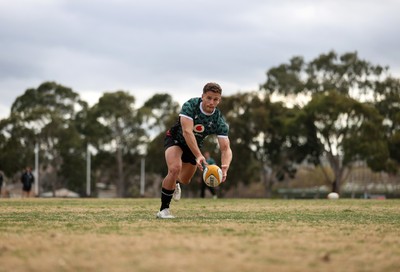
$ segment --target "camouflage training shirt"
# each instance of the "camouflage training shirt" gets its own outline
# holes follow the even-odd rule
[[[183,136],[180,118],[188,118],[194,120],[194,125],[193,130],[198,146],[202,147],[204,139],[209,135],[215,134],[219,137],[228,137],[229,127],[225,121],[220,111],[216,108],[212,114],[208,114],[202,111],[201,106],[202,98],[192,98],[183,104],[177,123],[169,130],[171,136],[180,143],[187,146],[186,142]]]

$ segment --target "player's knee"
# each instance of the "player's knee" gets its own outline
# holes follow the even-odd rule
[[[178,165],[174,166],[173,166],[169,168],[169,174],[175,178],[173,179],[177,179],[177,177],[178,177],[181,170],[181,167]]]

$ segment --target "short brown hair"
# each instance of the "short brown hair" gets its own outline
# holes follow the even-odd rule
[[[213,82],[209,82],[211,83],[207,83],[204,87],[203,90],[203,94],[209,91],[220,94],[222,94],[222,89],[219,84]]]

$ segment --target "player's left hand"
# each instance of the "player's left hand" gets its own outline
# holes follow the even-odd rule
[[[227,175],[222,174],[224,175],[223,176],[221,182],[222,183],[226,181]]]
[[[221,168],[223,175],[221,183],[225,182],[227,177],[227,172],[229,167],[226,165],[221,165]]]

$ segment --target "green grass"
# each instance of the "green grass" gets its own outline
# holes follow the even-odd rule
[[[199,226],[211,224],[219,224],[223,222],[234,222],[238,224],[265,223],[302,223],[312,225],[316,224],[351,223],[355,225],[374,224],[387,224],[399,227],[400,223],[399,213],[400,201],[396,200],[384,201],[362,200],[341,200],[337,201],[317,200],[293,200],[227,199],[211,200],[189,199],[180,202],[171,204],[171,209],[178,218],[167,222],[174,224],[182,224],[196,222]],[[50,226],[60,231],[71,230],[84,233],[83,226],[92,224],[91,232],[98,231],[96,224],[113,226],[126,225],[126,224],[140,228],[140,222],[160,222],[154,217],[159,205],[159,200],[153,199],[48,199],[31,199],[29,200],[2,200],[0,215],[0,231],[4,232],[10,230],[25,230],[29,226],[30,231],[41,231]]]
[[[0,245],[0,269],[14,269],[24,271],[62,270],[67,271],[125,271],[135,262],[136,271],[154,271],[157,263],[146,261],[145,257],[155,255],[166,263],[164,271],[175,271],[169,258],[182,258],[182,268],[193,271],[201,271],[206,268],[216,271],[233,271],[241,267],[241,271],[293,270],[298,271],[336,271],[341,268],[347,271],[398,271],[400,267],[398,260],[400,253],[400,200],[355,200],[341,199],[336,201],[322,200],[208,199],[184,199],[170,206],[177,218],[172,220],[161,220],[154,218],[160,203],[158,199],[0,199]],[[78,259],[82,257],[98,260],[90,265],[83,261],[66,262],[61,266],[57,259]],[[102,257],[109,248],[114,249],[112,259],[106,262]],[[202,255],[207,263],[206,267],[200,263],[199,250],[208,252]],[[211,254],[215,249],[221,256]]]

